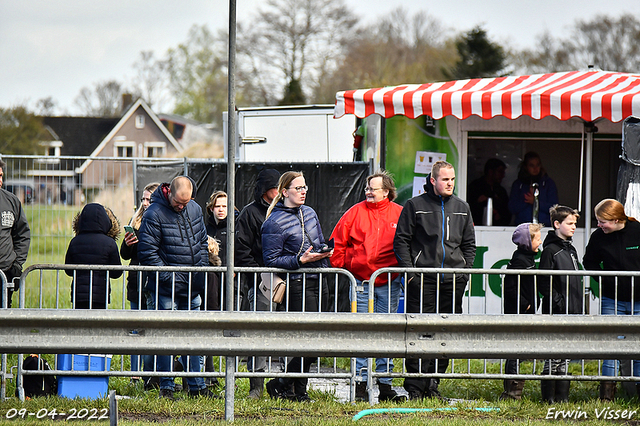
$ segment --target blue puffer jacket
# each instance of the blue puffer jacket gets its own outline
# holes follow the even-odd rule
[[[156,189],[152,195],[150,205],[144,213],[139,233],[138,256],[141,265],[152,266],[208,266],[207,235],[201,207],[192,199],[181,212],[176,212],[172,207],[168,199],[169,183],[164,183]],[[160,295],[171,297],[173,281],[175,274],[175,297],[187,297],[189,285],[189,272],[179,272],[174,274],[170,272],[160,272],[157,287]],[[191,299],[204,289],[204,273],[193,273],[191,283]],[[145,287],[153,296],[156,292],[156,273],[150,273]]]
[[[317,215],[312,208],[304,205],[300,207],[292,208],[285,207],[283,203],[279,202],[275,206],[271,214],[263,223],[261,232],[264,262],[266,267],[273,267],[291,270],[299,269],[301,265],[299,261],[300,256],[312,245],[316,251],[323,245],[325,241]],[[316,262],[304,264],[304,268],[313,268],[328,267],[328,262],[326,258]],[[303,233],[301,222],[303,216],[304,218],[305,233]],[[290,276],[294,279],[302,278],[300,274]]]

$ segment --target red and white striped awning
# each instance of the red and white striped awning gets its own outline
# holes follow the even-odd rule
[[[586,121],[593,121],[599,118],[605,118],[613,122],[618,122],[631,115],[640,116],[640,74],[634,74],[600,71],[573,71],[558,73],[451,81],[418,85],[412,84],[381,88],[350,90],[336,93],[335,118],[348,114],[363,118],[375,113],[387,118],[397,115],[403,115],[412,118],[425,115],[438,119],[451,115],[461,119],[474,115],[489,119],[499,115],[514,119],[524,115],[539,119],[549,116],[554,116],[561,120],[579,117]]]

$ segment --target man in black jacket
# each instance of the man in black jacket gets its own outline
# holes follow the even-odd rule
[[[235,261],[236,266],[245,267],[264,267],[264,262],[262,254],[261,229],[268,207],[277,194],[277,189],[280,173],[273,169],[263,169],[258,175],[254,192],[254,201],[245,206],[239,215],[236,222]],[[254,282],[254,274],[246,273],[242,275],[243,293],[247,295],[248,301],[244,308],[250,311],[268,311],[270,307],[269,301],[257,288],[259,282]],[[250,378],[250,390],[249,397],[253,399],[260,399],[263,392],[264,378]],[[248,371],[266,371],[266,357],[251,357],[248,361]]]
[[[394,240],[394,250],[400,266],[407,268],[472,268],[476,249],[474,227],[471,213],[467,203],[453,194],[455,178],[455,171],[452,165],[444,161],[439,161],[434,164],[424,187],[425,193],[408,200],[404,206],[399,219]],[[462,313],[462,300],[468,279],[467,274],[408,274],[405,290],[407,312],[424,313]],[[438,390],[439,379],[412,378],[405,379],[404,386],[409,394],[410,399],[421,399],[425,397],[440,397]],[[406,361],[406,365],[408,373],[434,373],[436,369],[436,359],[411,359]],[[444,373],[449,363],[448,359],[439,359],[437,363],[437,373]]]
[[[15,195],[3,189],[0,189],[0,213],[1,217],[0,236],[0,269],[5,275],[8,283],[21,276],[23,263],[26,261],[30,243],[30,229],[20,201]],[[2,188],[4,172],[6,168],[6,163],[0,160],[0,188]],[[7,307],[11,307],[13,291],[17,290],[17,279],[16,282],[16,288],[13,290],[8,290]],[[0,283],[0,308],[4,307],[4,292]]]

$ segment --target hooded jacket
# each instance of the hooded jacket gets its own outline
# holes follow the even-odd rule
[[[356,278],[362,281],[368,280],[375,271],[381,268],[397,266],[397,261],[393,249],[393,241],[399,216],[402,210],[401,206],[386,198],[376,203],[363,201],[350,208],[341,218],[336,225],[331,236],[334,240],[335,247],[333,255],[329,259],[332,267],[346,269],[353,273]],[[377,279],[375,284],[379,286],[387,283],[387,274],[383,274]]]
[[[254,200],[243,208],[236,220],[235,251],[235,265],[243,267],[265,267],[264,263],[262,251],[261,226],[264,222],[269,205],[262,197],[269,189],[277,187],[280,174],[277,170],[271,169],[264,169],[258,175],[254,192]]]
[[[228,216],[224,219],[216,222],[216,218],[211,214],[208,214],[206,225],[207,236],[208,235],[214,238],[218,241],[219,245],[219,251],[218,255],[222,265],[226,267],[227,257],[226,253],[227,237],[227,222]],[[234,208],[233,211],[234,217],[237,217],[237,212]]]
[[[100,265],[121,265],[117,244],[114,238],[110,234],[113,224],[102,204],[90,203],[83,208],[74,225],[76,236],[70,241],[65,258],[65,264]],[[91,296],[92,306],[105,308],[108,303],[110,294],[110,288],[107,284],[107,271],[71,270],[65,270],[66,274],[75,278],[71,286],[71,300],[74,301],[74,291],[76,303],[88,304]],[[109,271],[109,279],[118,278],[122,275],[121,271]]]
[[[504,314],[535,314],[538,299],[535,276],[531,275],[505,275],[504,282]],[[529,223],[525,223],[516,227],[512,237],[512,242],[518,246],[506,268],[519,270],[535,269],[535,257],[537,253],[532,250],[532,245],[531,234],[529,228]],[[521,296],[518,300],[518,294]]]
[[[300,257],[309,247],[313,246],[313,250],[319,249],[325,242],[317,215],[313,209],[305,205],[293,208],[285,207],[281,200],[275,205],[271,214],[262,225],[262,236],[263,258],[265,266],[293,270],[301,268]],[[319,268],[329,266],[326,258],[319,261],[304,264],[304,268]],[[293,279],[300,279],[302,274],[292,274]],[[304,221],[304,232],[302,226],[302,221]]]
[[[474,229],[472,217],[468,204],[461,199],[454,195],[447,197],[436,195],[429,174],[426,179],[425,193],[412,198],[406,202],[400,215],[393,245],[399,266],[409,268],[472,268],[476,250]],[[425,282],[435,283],[436,275],[424,275]],[[453,283],[453,278],[451,273],[443,277],[445,283]],[[457,274],[457,281],[466,282],[468,277],[462,274]]]
[[[635,221],[627,221],[624,228],[606,235],[599,227],[592,233],[587,246],[583,260],[585,269],[595,271],[601,270],[610,271],[640,271],[640,223]],[[632,290],[633,298],[636,302],[640,301],[640,286],[632,286],[632,276],[601,276],[593,276],[597,280],[601,278],[602,284],[602,295],[609,298],[628,302],[632,300]],[[639,278],[634,277],[636,284]]]
[[[551,276],[540,275],[538,281],[539,290],[543,297],[542,306],[543,313],[566,314],[582,314],[583,298],[582,279],[578,276],[555,275]],[[540,261],[539,269],[579,271],[577,252],[570,239],[564,240],[557,236],[555,230],[550,230],[543,244],[543,250]],[[567,277],[569,287],[567,292]]]
[[[206,230],[201,207],[192,199],[179,213],[173,209],[168,198],[169,192],[169,183],[163,183],[154,192],[151,197],[152,201],[143,216],[139,233],[138,256],[141,265],[154,266],[208,266],[208,244]],[[175,297],[186,297],[193,298],[204,289],[204,274],[200,272],[191,274],[192,278],[190,282],[188,272],[162,272],[148,274],[148,279],[145,287],[152,295],[156,295],[156,286],[160,295],[172,297],[172,288],[175,275]],[[187,292],[191,285],[191,295]]]

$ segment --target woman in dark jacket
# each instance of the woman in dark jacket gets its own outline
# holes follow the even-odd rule
[[[71,241],[67,250],[65,258],[65,264],[90,265],[121,265],[116,239],[121,231],[119,222],[112,212],[96,202],[86,205],[74,219],[73,228],[76,235]],[[71,287],[71,301],[75,309],[106,309],[110,298],[110,286],[107,282],[107,272],[110,279],[118,278],[122,275],[122,271],[65,270],[66,274],[74,278]]]
[[[537,185],[539,205],[537,221],[548,226],[551,225],[549,213],[549,209],[554,205],[558,203],[558,196],[556,184],[548,175],[542,166],[540,156],[534,152],[527,152],[519,168],[518,178],[513,182],[509,198],[509,209],[515,216],[515,224],[533,221],[534,185]]]
[[[138,252],[138,234],[143,215],[151,201],[151,195],[159,185],[156,181],[145,186],[142,193],[142,197],[140,205],[130,222],[130,226],[134,229],[134,233],[126,232],[120,248],[120,256],[125,260],[130,260],[129,265],[139,265]],[[133,271],[129,271],[127,277],[127,299],[130,303],[131,310],[146,310],[146,299],[142,290],[144,281],[144,273]],[[140,367],[140,355],[131,355],[131,371],[139,371]],[[151,355],[143,355],[142,357],[147,371],[152,369]]]
[[[304,205],[308,188],[302,173],[289,171],[284,173],[279,179],[278,192],[267,212],[267,217],[262,227],[262,243],[265,266],[293,270],[301,268],[320,268],[329,266],[327,258],[331,256],[332,250],[327,251],[324,239],[317,215],[313,209]],[[282,278],[288,281],[286,295],[279,310],[298,312],[316,312],[320,312],[319,297],[321,285],[318,275],[297,273]],[[266,387],[271,398],[284,398],[302,401],[308,401],[306,378],[285,379],[272,379]],[[296,357],[289,360],[287,372],[308,372],[313,358],[304,358]]]
[[[595,205],[595,215],[599,228],[592,233],[587,246],[583,260],[585,269],[593,271],[603,270],[608,271],[640,271],[640,223],[635,218],[627,216],[621,203],[613,199],[606,199]],[[604,276],[600,277],[593,273],[600,284],[601,310],[601,315],[640,315],[640,286],[636,286],[639,278],[628,276]],[[600,398],[604,400],[614,400],[616,388],[616,381],[602,381],[600,387]],[[602,368],[602,376],[616,376],[616,360],[604,360]],[[633,360],[633,376],[640,377],[640,360]]]

